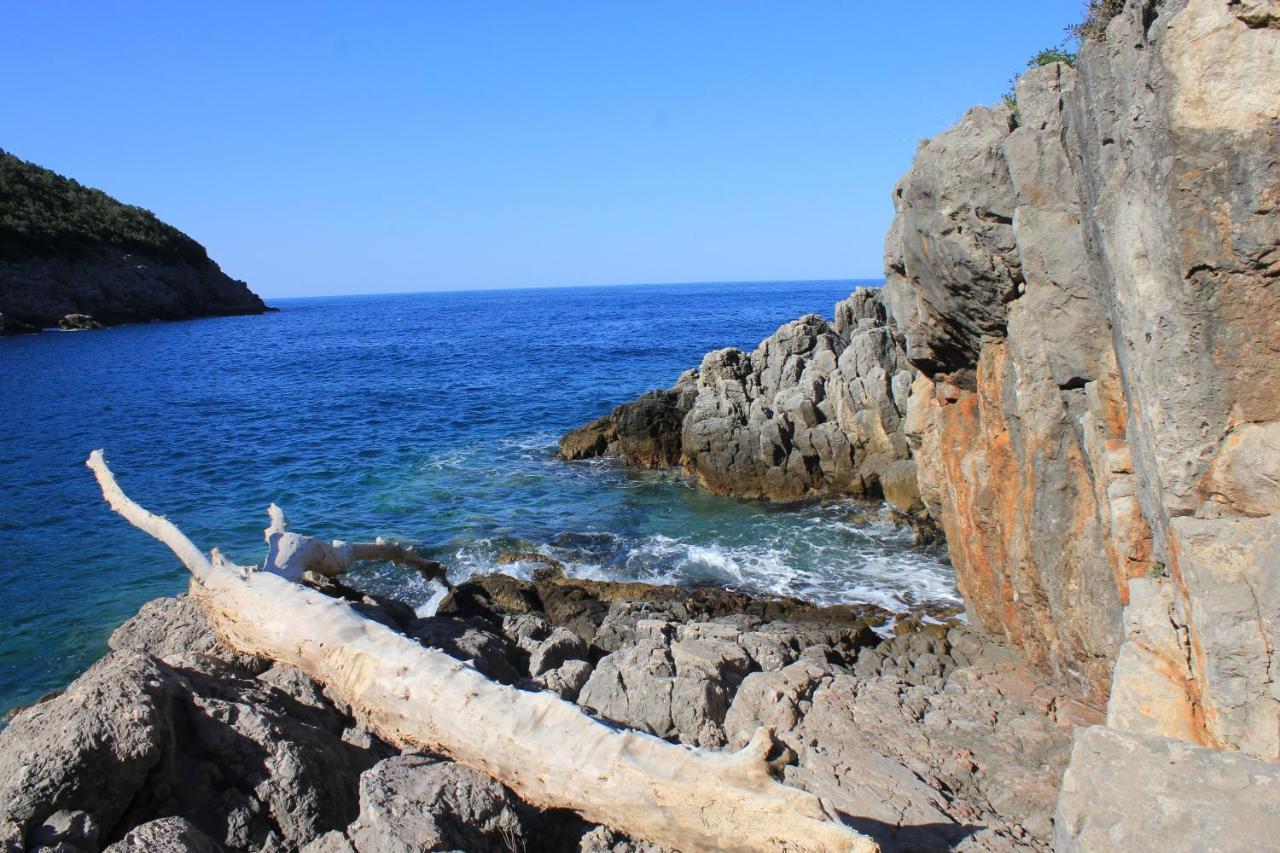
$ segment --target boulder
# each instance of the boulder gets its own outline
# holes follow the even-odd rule
[[[1158,850],[1164,853],[1234,853],[1267,849],[1280,834],[1280,764],[1258,760],[1244,754],[1194,746],[1180,740],[1121,732],[1097,726],[1079,729],[1075,735],[1070,764],[1064,778],[1055,816],[1054,849],[1059,853],[1123,853],[1136,850]]]
[[[103,853],[219,853],[223,848],[183,817],[167,817],[153,820],[135,827],[125,834],[121,840],[105,848]]]
[[[218,843],[234,849],[297,847],[328,830],[343,827],[356,816],[358,776],[390,752],[375,739],[351,736],[351,720],[295,669],[238,658],[217,647],[185,599],[164,599],[152,603],[112,637],[113,650],[58,696],[17,713],[0,736],[0,841],[20,848],[46,840],[91,849],[110,844],[181,843],[185,828],[152,823],[177,814]]]
[[[348,839],[358,853],[414,853],[431,850],[459,850],[500,853],[522,849],[528,840],[520,814],[521,804],[508,790],[490,778],[461,765],[428,756],[404,755],[385,759],[361,777],[359,818],[347,829]]]
[[[104,327],[90,315],[86,314],[67,314],[58,321],[58,327],[65,331],[78,331],[100,329]]]

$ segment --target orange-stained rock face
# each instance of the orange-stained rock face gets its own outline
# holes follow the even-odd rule
[[[1069,395],[1107,399],[1082,389],[1063,392],[1050,382],[1027,383],[1028,369],[1018,370],[1010,344],[991,341],[983,346],[974,391],[960,391],[957,400],[922,393],[915,421],[922,494],[935,495],[956,573],[971,619],[984,630],[1003,637],[1099,708],[1107,701],[1112,663],[1122,637],[1120,619],[1128,579],[1148,568],[1149,535],[1124,480],[1131,474],[1115,460],[1123,457],[1122,421],[1095,415],[1087,409],[1074,416],[1065,400],[1057,406],[1055,419],[1035,415],[1046,397]]]
[[[1280,757],[1280,479],[1280,127],[1280,24],[1258,4],[1208,0],[1149,0],[1125,5],[1097,41],[1085,41],[1076,68],[1055,64],[1028,71],[1017,83],[1018,120],[998,108],[976,110],[925,146],[895,191],[896,218],[886,243],[887,298],[913,361],[933,383],[933,394],[916,392],[908,421],[922,498],[943,526],[972,619],[1098,703],[1114,688],[1113,726]],[[1160,585],[1131,600],[1129,583],[1140,576]]]

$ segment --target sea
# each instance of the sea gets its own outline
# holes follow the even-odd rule
[[[448,566],[453,580],[495,570],[504,551],[538,551],[562,561],[572,575],[790,595],[820,603],[869,602],[897,611],[916,604],[959,602],[945,553],[915,544],[911,532],[894,526],[881,506],[842,499],[780,505],[710,496],[678,472],[637,472],[607,460],[567,463],[554,457],[558,436],[646,390],[669,386],[709,350],[732,346],[749,350],[786,321],[814,312],[830,318],[835,303],[865,281],[797,281],[471,291],[269,300],[278,313],[0,339],[0,713],[64,686],[106,651],[108,635],[149,599],[183,592],[188,574],[170,552],[108,510],[84,461],[91,450],[102,447],[124,490],[142,505],[175,521],[203,550],[217,546],[243,565],[261,562],[268,503],[283,507],[295,531],[351,541],[381,536],[411,543]],[[427,609],[441,589],[391,565],[359,566],[352,582]],[[527,575],[536,565],[516,563],[501,570]]]

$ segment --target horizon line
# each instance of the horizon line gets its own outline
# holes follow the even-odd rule
[[[736,279],[693,281],[647,282],[629,282],[605,284],[519,285],[492,287],[439,289],[427,290],[404,290],[344,293],[304,294],[288,296],[272,296],[258,294],[264,300],[279,300],[368,297],[377,296],[476,293],[534,290],[587,289],[676,286],[704,286],[730,284],[740,284],[749,286],[771,284],[831,283],[844,282],[857,285],[884,285],[884,277],[873,278],[811,278],[740,280]]]

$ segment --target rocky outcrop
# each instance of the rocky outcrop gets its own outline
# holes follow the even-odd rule
[[[816,793],[843,819],[880,841],[883,850],[1045,851],[1050,840],[1050,809],[1070,746],[1070,725],[1098,720],[1037,680],[1012,655],[960,625],[922,625],[908,618],[887,641],[870,628],[884,625],[889,615],[872,607],[817,607],[789,599],[753,599],[735,592],[581,581],[551,576],[533,582],[492,574],[455,587],[429,626],[389,600],[351,601],[351,590],[332,590],[367,617],[442,649],[475,668],[510,669],[520,689],[561,691],[547,676],[571,670],[581,675],[579,705],[615,724],[710,748],[738,749],[760,725],[774,726],[780,742],[772,764],[789,783]],[[230,653],[214,637],[196,605],[182,597],[151,602],[111,637],[112,652],[62,694],[20,712],[0,735],[0,848],[7,850],[303,850],[309,853],[379,853],[414,850],[658,850],[566,813],[536,810],[490,778],[439,756],[392,750],[299,670]]]
[[[0,233],[0,333],[17,333],[58,326],[65,329],[85,329],[121,323],[185,319],[203,316],[263,313],[269,308],[244,283],[226,276],[199,243],[140,208],[130,206],[0,150]]]
[[[68,314],[58,321],[58,328],[67,331],[83,331],[103,328],[102,324],[90,315],[84,314]]]
[[[751,353],[728,348],[707,354],[698,370],[686,372],[672,390],[651,392],[561,439],[561,456],[569,460],[611,455],[637,467],[684,467],[702,487],[718,494],[783,501],[815,496],[847,495],[888,500],[898,511],[916,516],[923,509],[904,425],[915,372],[908,362],[904,345],[876,290],[861,289],[837,306],[833,323],[813,314],[784,325]]]
[[[893,195],[898,214],[886,244],[886,296],[912,362],[926,375],[910,399],[909,426],[923,499],[943,527],[972,622],[1009,643],[1099,707],[1114,692],[1117,725],[1280,758],[1280,698],[1275,695],[1280,592],[1275,586],[1280,499],[1274,486],[1280,413],[1276,275],[1280,267],[1280,34],[1266,5],[1214,0],[1131,0],[1098,40],[1085,42],[1076,67],[1054,64],[1027,72],[1016,86],[1020,123],[1004,108],[976,108],[953,129],[926,143]],[[1135,577],[1169,577],[1139,591]]]
[[[560,441],[560,455],[569,461],[606,456],[617,457],[628,466],[652,469],[669,468],[681,463],[681,428],[697,393],[697,371],[687,371],[670,390],[650,391],[631,402],[620,405],[610,413],[565,435]]]

